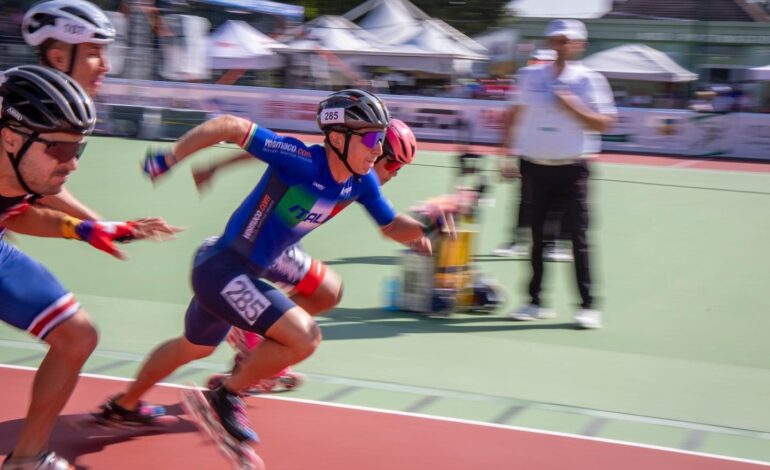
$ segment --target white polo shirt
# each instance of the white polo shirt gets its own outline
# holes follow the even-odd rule
[[[595,112],[611,115],[616,114],[613,95],[606,79],[600,74],[586,67],[578,61],[571,61],[566,63],[560,76],[555,77],[553,64],[538,64],[520,69],[518,80],[519,90],[513,103],[520,106],[518,123],[519,127],[516,132],[518,152],[522,157],[533,160],[564,160],[587,158],[601,150],[601,134],[587,128],[572,114],[561,106],[553,91],[558,87],[565,87]]]

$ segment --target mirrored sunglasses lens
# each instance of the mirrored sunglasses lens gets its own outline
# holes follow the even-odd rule
[[[380,131],[381,132],[367,132],[363,134],[362,139],[362,143],[369,148],[374,148],[380,143],[384,140],[385,133]]]

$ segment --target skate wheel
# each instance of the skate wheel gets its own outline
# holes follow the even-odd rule
[[[255,441],[251,444],[233,442],[232,438],[227,438],[227,433],[218,420],[212,413],[208,402],[200,390],[192,388],[182,392],[182,408],[192,419],[197,429],[217,446],[221,453],[229,459],[236,470],[265,470],[265,463],[259,456],[253,446],[259,444],[259,438],[255,434]]]
[[[280,384],[287,390],[291,390],[299,387],[303,384],[305,380],[305,376],[300,373],[291,372],[291,373],[281,376],[279,379]]]

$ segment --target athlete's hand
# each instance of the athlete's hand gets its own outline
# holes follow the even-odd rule
[[[142,169],[143,173],[154,183],[157,179],[169,171],[176,161],[171,152],[170,149],[164,149],[155,146],[151,146],[147,150],[145,158],[143,162]]]
[[[91,221],[86,220],[79,223],[75,226],[75,233],[79,239],[88,243],[94,247],[120,259],[126,259],[125,253],[117,248],[114,243],[129,241],[134,239],[135,223],[131,222],[113,222]]]
[[[161,241],[170,239],[181,229],[167,224],[163,219],[155,218],[144,218],[131,221],[121,222],[87,221],[82,221],[75,226],[74,230],[78,238],[88,243],[94,247],[120,259],[126,259],[126,254],[115,246],[115,243],[124,243],[139,239],[152,239]]]
[[[174,239],[176,233],[183,231],[183,228],[170,225],[162,218],[150,217],[146,218],[141,218],[130,221],[129,223],[133,224],[134,232],[134,239],[139,240],[147,239],[160,242]]]
[[[196,167],[192,168],[192,174],[195,185],[197,190],[201,193],[207,190],[211,183],[211,179],[212,179],[217,169],[215,166],[208,165],[210,166],[206,166]]]
[[[454,214],[459,213],[460,205],[459,197],[456,195],[446,195],[429,199],[412,210],[429,219],[428,232],[445,229],[447,230],[452,238],[456,238],[456,231],[454,219]]]
[[[411,250],[419,254],[428,256],[432,254],[432,246],[431,242],[429,238],[425,236],[420,238],[406,244]]]

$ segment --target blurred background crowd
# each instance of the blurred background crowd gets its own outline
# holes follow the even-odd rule
[[[332,90],[350,86],[365,87],[380,93],[456,98],[507,100],[516,92],[515,73],[541,45],[542,29],[552,16],[581,17],[591,33],[584,63],[608,77],[619,107],[681,109],[722,113],[736,111],[770,113],[770,3],[766,0],[680,0],[672,3],[658,0],[587,0],[579,11],[566,11],[558,2],[521,0],[366,0],[300,0],[281,3],[264,0],[95,0],[109,15],[118,31],[118,40],[110,47],[111,77],[138,80],[157,80],[305,89]],[[0,64],[2,68],[35,61],[33,50],[24,44],[20,32],[21,15],[35,0],[4,0],[0,4]]]

